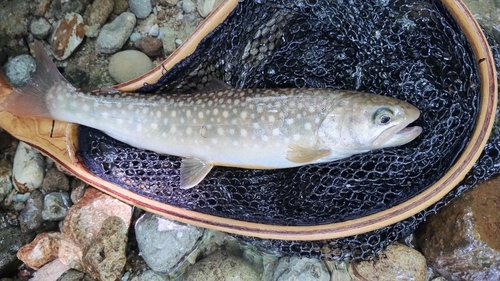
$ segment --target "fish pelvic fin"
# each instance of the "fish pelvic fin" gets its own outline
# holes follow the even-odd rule
[[[47,54],[43,46],[39,41],[35,41],[34,47],[36,59],[36,71],[26,83],[22,87],[14,89],[0,104],[0,109],[5,110],[14,115],[19,116],[27,116],[52,118],[49,108],[47,97],[48,94],[53,94],[54,98],[58,94],[66,92],[77,91],[74,87],[62,77],[55,65]],[[0,88],[4,86],[0,84]]]
[[[331,155],[331,151],[327,149],[322,149],[315,147],[306,147],[293,143],[288,146],[291,149],[287,153],[286,159],[292,162],[299,164],[304,164],[313,162],[327,156]]]
[[[213,167],[209,162],[204,161],[197,158],[184,158],[181,163],[180,174],[180,189],[188,189],[193,187],[203,180]]]

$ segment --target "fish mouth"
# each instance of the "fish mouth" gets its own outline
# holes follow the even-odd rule
[[[413,140],[417,137],[422,133],[422,127],[418,126],[409,126],[412,124],[408,124],[408,126],[404,127],[398,131],[398,127],[394,127],[385,132],[384,134],[393,134],[390,138],[385,140],[383,143],[380,143],[380,147],[391,147],[396,146],[403,145]],[[375,142],[383,140],[380,139]]]

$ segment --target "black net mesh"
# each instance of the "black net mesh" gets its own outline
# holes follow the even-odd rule
[[[96,130],[80,127],[80,153],[90,171],[102,178],[149,198],[169,204],[204,213],[246,221],[283,225],[312,225],[338,222],[361,217],[381,211],[405,201],[422,191],[437,180],[448,170],[467,142],[475,120],[479,96],[478,76],[472,52],[458,26],[439,1],[354,1],[246,0],[213,32],[202,41],[195,53],[164,74],[157,84],[144,86],[140,92],[163,94],[175,92],[194,93],[215,77],[237,88],[260,87],[324,87],[355,90],[393,96],[414,104],[423,112],[419,121],[424,133],[416,140],[404,146],[376,151],[333,163],[278,170],[251,170],[217,167],[195,188],[184,190],[178,189],[180,158],[137,149],[118,142]],[[399,223],[366,234],[326,241],[304,242],[243,239],[281,252],[332,259],[368,258],[391,242],[411,233],[419,222],[478,181],[497,173],[499,158],[496,132],[482,156],[463,184],[433,207]]]

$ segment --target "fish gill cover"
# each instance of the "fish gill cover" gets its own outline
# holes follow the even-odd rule
[[[246,0],[241,2],[228,18],[202,41],[195,52],[162,76],[158,83],[144,86],[140,91],[146,93],[197,92],[215,77],[237,88],[318,87],[355,90],[393,96],[414,104],[422,112],[418,125],[423,127],[423,135],[406,145],[354,156],[341,161],[281,170],[249,170],[216,166],[197,187],[186,190],[178,189],[180,158],[137,149],[118,142],[95,130],[80,126],[80,152],[88,168],[98,176],[144,196],[165,203],[208,214],[252,222],[282,225],[312,225],[339,222],[362,217],[387,209],[411,198],[433,184],[450,168],[467,142],[475,121],[479,102],[479,82],[472,51],[455,21],[440,1],[356,1]],[[411,233],[426,216],[480,180],[485,179],[500,171],[486,167],[492,163],[499,163],[498,145],[490,142],[478,163],[460,186],[431,208],[397,224],[364,234],[334,240],[313,242],[247,240],[288,253],[332,259],[367,258],[393,241]]]

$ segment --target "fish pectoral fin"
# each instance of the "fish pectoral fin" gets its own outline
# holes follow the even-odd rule
[[[180,189],[188,189],[193,187],[203,180],[208,173],[209,173],[213,166],[209,163],[204,161],[197,158],[184,158],[181,163],[180,174]]]
[[[292,162],[300,164],[304,164],[309,163],[330,155],[331,151],[327,149],[321,149],[317,147],[304,147],[293,143],[288,146],[291,149],[287,153],[286,159]]]

